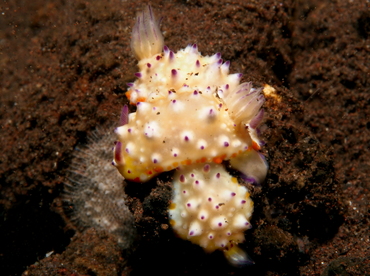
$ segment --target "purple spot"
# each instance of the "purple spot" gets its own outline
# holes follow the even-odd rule
[[[180,175],[180,182],[185,182],[185,176],[184,175]]]
[[[172,100],[172,103],[176,103],[176,100]]]
[[[217,173],[216,176],[218,178],[220,178],[220,173]]]
[[[194,177],[194,174],[191,174],[191,177]]]
[[[157,163],[158,162],[157,159],[153,159],[153,163]]]
[[[193,49],[197,49],[197,47],[198,49],[197,44],[193,44],[192,47]]]
[[[149,63],[147,63],[147,67],[150,68],[151,68],[151,64]]]
[[[116,163],[113,161],[110,163],[114,166],[116,166]]]
[[[194,235],[194,231],[190,231],[189,234],[189,236],[193,236]]]
[[[209,239],[213,239],[213,236],[211,235],[210,234]]]
[[[210,166],[211,165],[207,164],[203,167],[203,171],[207,173],[208,172],[210,171]]]
[[[197,181],[196,179],[195,184],[197,184],[198,186],[199,182],[198,179]]]
[[[213,109],[210,109],[209,114],[209,115],[213,115]]]
[[[158,55],[157,57],[156,55],[156,60],[160,60],[161,58],[162,57]]]
[[[232,196],[234,197],[236,194],[235,192],[232,192],[231,195]]]
[[[185,191],[184,189],[183,194],[186,194],[186,190]]]
[[[245,204],[246,202],[247,201],[243,200],[242,199],[241,204]]]
[[[172,91],[169,90],[168,93],[169,95],[172,94]]]
[[[230,236],[231,234],[231,232],[227,232],[227,235]]]
[[[137,105],[138,107],[141,103],[142,102],[137,102],[136,106]]]
[[[126,85],[129,87],[133,87],[135,85],[132,83],[127,83]]]
[[[225,247],[225,245],[223,244],[221,244],[221,247]]]
[[[217,205],[214,207],[217,209],[219,209],[219,206]]]
[[[200,63],[198,59],[196,62],[196,67],[200,67]]]
[[[194,95],[198,95],[198,93],[195,89],[193,93]]]
[[[169,57],[171,58],[169,59],[174,59],[175,57],[174,52],[172,51],[170,51]]]
[[[171,72],[172,77],[176,76],[177,74],[177,70],[176,69],[172,69]]]
[[[185,141],[189,141],[189,140],[188,136],[185,136],[184,139]]]
[[[219,105],[219,108],[223,107],[222,106],[221,102]]]
[[[177,154],[175,153],[172,155],[175,157],[177,157]]]
[[[229,146],[229,143],[228,142],[224,142],[224,146],[227,147]]]
[[[191,207],[191,204],[189,203],[187,203],[187,207]]]
[[[241,79],[243,75],[242,73],[238,73],[238,78],[240,78]]]
[[[218,224],[219,227],[222,227],[222,223],[220,221]]]
[[[141,76],[143,75],[139,72],[135,73],[135,76],[139,78],[143,77]]]
[[[210,90],[210,86],[208,86],[207,89]]]
[[[169,50],[169,48],[165,45],[163,48],[163,50],[164,52],[168,52]]]
[[[219,65],[221,65],[223,61],[222,59],[219,59],[217,63]]]
[[[203,150],[204,148],[204,146],[201,146],[200,149]]]
[[[132,172],[130,170],[126,170],[128,171],[126,172],[130,174]]]
[[[124,150],[128,153],[129,153],[129,149],[127,148]]]
[[[215,55],[217,59],[220,59],[221,57],[221,53],[216,53]]]
[[[203,216],[201,216],[201,220],[204,220],[206,218]]]
[[[229,89],[229,84],[226,84],[225,89]]]
[[[209,196],[208,201],[211,202],[212,200],[211,196],[210,198]]]
[[[131,128],[130,129],[129,127],[128,132],[131,133]]]

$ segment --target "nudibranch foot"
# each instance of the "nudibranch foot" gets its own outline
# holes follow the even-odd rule
[[[265,158],[262,154],[255,150],[250,150],[230,160],[230,165],[235,169],[239,171],[243,174],[243,178],[249,182],[251,182],[254,184],[261,184],[265,178],[268,170],[268,165]]]

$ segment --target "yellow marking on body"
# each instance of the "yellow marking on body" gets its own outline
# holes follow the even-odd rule
[[[176,203],[172,203],[169,205],[169,209],[172,210],[176,208]]]
[[[180,164],[185,165],[191,165],[192,161],[188,159],[180,162],[182,163]]]
[[[260,146],[254,141],[252,143],[252,148],[257,151],[260,150]]]

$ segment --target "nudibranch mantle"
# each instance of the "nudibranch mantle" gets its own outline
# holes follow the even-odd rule
[[[128,115],[127,123],[116,129],[118,140],[114,155],[114,163],[126,179],[144,183],[162,171],[169,171],[183,165],[209,162],[220,163],[224,160],[234,160],[232,165],[254,182],[262,182],[268,169],[264,159],[258,152],[261,144],[257,134],[257,127],[263,116],[262,106],[265,100],[260,89],[254,89],[250,83],[240,83],[241,74],[229,74],[229,61],[223,62],[219,53],[212,56],[201,56],[196,45],[190,45],[176,53],[163,46],[163,38],[150,7],[139,16],[133,31],[132,40],[133,51],[139,60],[140,72],[136,73],[137,78],[126,94],[132,104],[137,105],[137,111]],[[155,52],[162,48],[164,52]],[[250,167],[249,163],[258,164]],[[147,44],[151,46],[144,51]],[[151,43],[146,42],[151,39]]]
[[[223,161],[228,161],[231,167],[241,172],[244,179],[250,182],[261,183],[265,178],[268,167],[264,157],[259,151],[263,144],[258,137],[258,126],[262,120],[264,113],[261,108],[265,100],[261,89],[253,88],[251,83],[240,83],[241,74],[229,74],[230,61],[222,61],[220,53],[210,56],[202,56],[196,44],[190,45],[176,53],[165,47],[158,23],[149,5],[146,10],[138,15],[132,34],[131,48],[139,61],[138,66],[140,71],[135,74],[137,80],[129,85],[129,89],[126,94],[131,104],[137,106],[136,112],[129,114],[128,107],[124,106],[121,116],[121,126],[116,129],[118,140],[114,148],[114,158],[113,163],[127,180],[145,182],[162,172],[176,169],[174,176],[174,191],[173,200],[169,208],[170,222],[175,232],[181,237],[199,245],[209,252],[219,249],[224,250],[226,257],[233,263],[237,265],[248,261],[246,255],[235,245],[245,240],[242,232],[250,227],[250,218],[253,211],[253,203],[246,188],[238,183],[225,169]]]

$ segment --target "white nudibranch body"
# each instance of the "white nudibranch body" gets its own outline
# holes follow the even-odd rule
[[[237,179],[230,176],[222,165],[211,163],[206,163],[201,170],[197,165],[184,166],[180,168],[175,172],[174,179],[174,194],[173,203],[169,206],[170,223],[173,228],[181,238],[186,239],[203,247],[207,252],[211,252],[217,249],[228,249],[245,240],[244,235],[244,231],[251,228],[250,220],[253,210],[253,204],[248,191],[244,186],[239,185]]]
[[[209,56],[202,56],[198,50],[197,45],[190,45],[175,53],[163,44],[163,37],[150,6],[146,10],[139,14],[133,29],[131,47],[138,60],[139,72],[134,75],[138,78],[130,87],[126,94],[131,104],[138,106],[136,112],[128,114],[128,107],[124,107],[121,117],[121,126],[116,129],[118,140],[114,149],[114,164],[126,179],[138,182],[145,182],[162,172],[177,169],[174,178],[174,191],[173,202],[170,208],[171,224],[178,235],[200,245],[208,252],[218,249],[225,250],[244,240],[243,231],[250,227],[249,221],[253,210],[253,205],[247,190],[228,174],[221,163],[228,160],[231,166],[242,173],[243,178],[254,183],[261,183],[265,178],[268,166],[263,156],[259,151],[263,143],[259,140],[257,128],[263,117],[262,106],[265,100],[260,89],[253,88],[251,83],[240,83],[241,74],[229,74],[230,61],[223,62],[219,53]],[[191,182],[192,175],[196,176],[198,184]],[[208,198],[212,198],[214,203],[208,202]],[[185,190],[185,186],[192,187]]]

